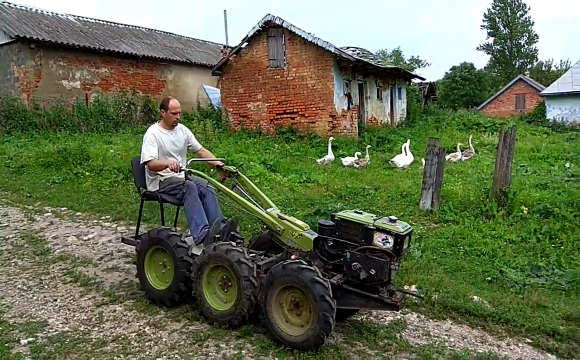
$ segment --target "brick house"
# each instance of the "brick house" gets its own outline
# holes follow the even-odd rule
[[[339,133],[357,136],[359,126],[388,124],[395,127],[406,115],[406,86],[413,78],[424,79],[399,67],[386,64],[368,50],[355,47],[338,47],[306,32],[280,18],[267,14],[236,47],[214,67],[213,75],[219,75],[222,107],[230,119],[234,129],[241,127],[253,129],[260,127],[266,132],[273,132],[277,126],[290,126],[299,130],[310,130],[320,134]]]
[[[208,100],[202,85],[217,87],[219,78],[211,75],[211,68],[223,57],[221,52],[223,45],[161,31],[72,15],[55,13],[1,1],[0,6],[0,92],[21,96],[25,100],[35,97],[46,103],[61,96],[68,100],[78,97],[88,101],[95,92],[109,93],[124,90],[133,90],[159,98],[167,94],[177,97],[184,108],[193,108],[198,98],[204,103]]]
[[[511,81],[477,108],[478,110],[489,116],[496,117],[509,117],[532,112],[539,103],[545,100],[539,95],[546,87],[525,75],[519,75]]]

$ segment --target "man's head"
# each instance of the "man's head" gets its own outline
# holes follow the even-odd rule
[[[179,124],[180,120],[181,111],[180,107],[180,103],[173,97],[168,96],[163,98],[160,104],[161,117],[161,121],[166,128],[170,129],[174,129]]]

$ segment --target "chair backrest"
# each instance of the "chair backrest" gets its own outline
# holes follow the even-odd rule
[[[140,155],[134,156],[131,162],[132,172],[133,170],[134,183],[138,191],[141,189],[147,190],[146,183],[145,171],[146,171],[145,165],[140,163]]]

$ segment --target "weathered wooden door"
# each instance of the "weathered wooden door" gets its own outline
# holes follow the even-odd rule
[[[389,95],[390,108],[389,112],[391,124],[392,127],[395,127],[395,88],[394,86],[390,86],[390,97]]]
[[[359,127],[365,124],[365,98],[364,83],[358,83],[358,123]]]

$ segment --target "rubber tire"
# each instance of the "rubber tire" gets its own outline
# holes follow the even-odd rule
[[[262,296],[262,306],[267,325],[275,341],[296,350],[303,351],[314,351],[324,344],[333,330],[335,325],[336,303],[333,297],[330,282],[323,277],[318,269],[301,260],[287,260],[276,265],[268,272],[264,280]],[[272,306],[275,302],[272,297],[279,285],[296,284],[302,288],[314,308],[316,315],[313,327],[304,334],[297,337],[286,334],[277,326],[272,315]]]
[[[192,277],[194,285],[194,296],[202,314],[209,322],[225,328],[236,328],[244,325],[255,311],[257,303],[258,282],[255,276],[255,265],[247,253],[245,248],[237,246],[231,242],[219,242],[206,247],[198,257],[194,261]],[[206,266],[212,263],[219,263],[224,265],[236,276],[236,280],[239,285],[234,306],[225,311],[220,311],[213,308],[206,300],[203,291],[202,283],[203,273]]]
[[[142,290],[144,290],[148,299],[157,304],[172,307],[182,303],[191,296],[192,287],[191,272],[193,261],[192,257],[188,254],[189,246],[180,233],[174,232],[169,228],[163,227],[154,228],[142,235],[140,241],[136,247],[136,260],[137,272],[136,276],[139,280]],[[170,255],[175,266],[174,273],[174,277],[170,286],[163,290],[155,289],[149,282],[145,273],[144,264],[147,252],[152,247],[157,245],[163,247]]]
[[[335,318],[336,322],[342,322],[355,315],[361,310],[359,309],[339,308],[336,309],[336,314]]]

